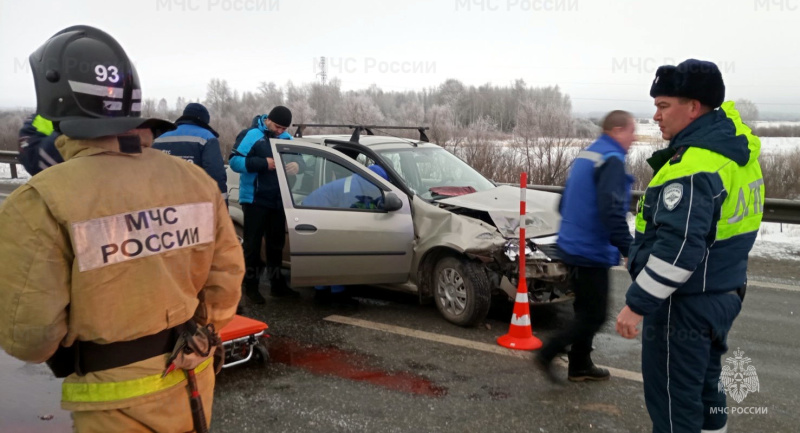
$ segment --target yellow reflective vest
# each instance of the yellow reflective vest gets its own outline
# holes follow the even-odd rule
[[[630,251],[629,268],[634,281],[627,293],[626,303],[637,314],[647,314],[654,311],[668,296],[701,293],[728,292],[743,286],[746,281],[747,258],[755,240],[763,216],[765,187],[758,158],[760,154],[760,141],[742,121],[732,102],[724,102],[720,108],[698,118],[673,138],[667,150],[656,153],[667,153],[668,160],[656,165],[656,173],[638,204],[635,239]]]

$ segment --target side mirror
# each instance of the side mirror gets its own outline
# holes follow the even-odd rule
[[[390,192],[386,194],[384,205],[384,210],[391,212],[399,210],[403,207],[403,202],[393,193]]]

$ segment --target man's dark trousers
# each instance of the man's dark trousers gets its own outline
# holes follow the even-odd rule
[[[266,265],[269,273],[268,278],[273,282],[281,279],[280,270],[282,262],[282,253],[285,243],[285,232],[286,220],[284,210],[280,208],[272,208],[251,204],[242,204],[244,219],[243,250],[244,249],[246,272],[244,279],[244,289],[258,291],[260,276],[264,269],[264,263],[261,259],[261,251],[262,239],[266,237]]]
[[[547,343],[540,351],[540,356],[549,362],[568,345],[572,345],[569,355],[569,371],[578,371],[587,369],[593,366],[590,355],[594,336],[606,320],[609,285],[609,268],[603,267],[590,267],[572,266],[570,273],[570,285],[575,296],[574,305],[574,318],[570,324]]]

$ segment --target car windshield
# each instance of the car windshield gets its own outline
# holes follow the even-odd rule
[[[492,183],[463,161],[442,148],[436,147],[416,148],[384,150],[378,152],[386,162],[391,164],[394,169],[403,179],[406,184],[416,195],[428,200],[438,198],[435,193],[431,192],[431,188],[444,187],[470,187],[477,191],[484,191],[495,187]]]

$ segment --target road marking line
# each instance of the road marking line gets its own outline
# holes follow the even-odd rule
[[[750,280],[748,283],[748,287],[754,286],[767,288],[780,290],[784,290],[796,292],[800,292],[800,287],[796,286],[782,284],[757,281]]]
[[[6,198],[11,194],[1,193],[0,193],[0,197],[5,198]]]
[[[491,353],[523,359],[532,360],[534,356],[533,352],[527,352],[508,349],[495,345],[454,337],[422,331],[360,319],[336,315],[332,315],[322,319],[327,321],[395,334],[445,344]],[[608,369],[612,376],[638,382],[643,382],[641,373],[604,366],[599,366]],[[562,367],[567,368],[567,362],[558,358],[554,362]]]

